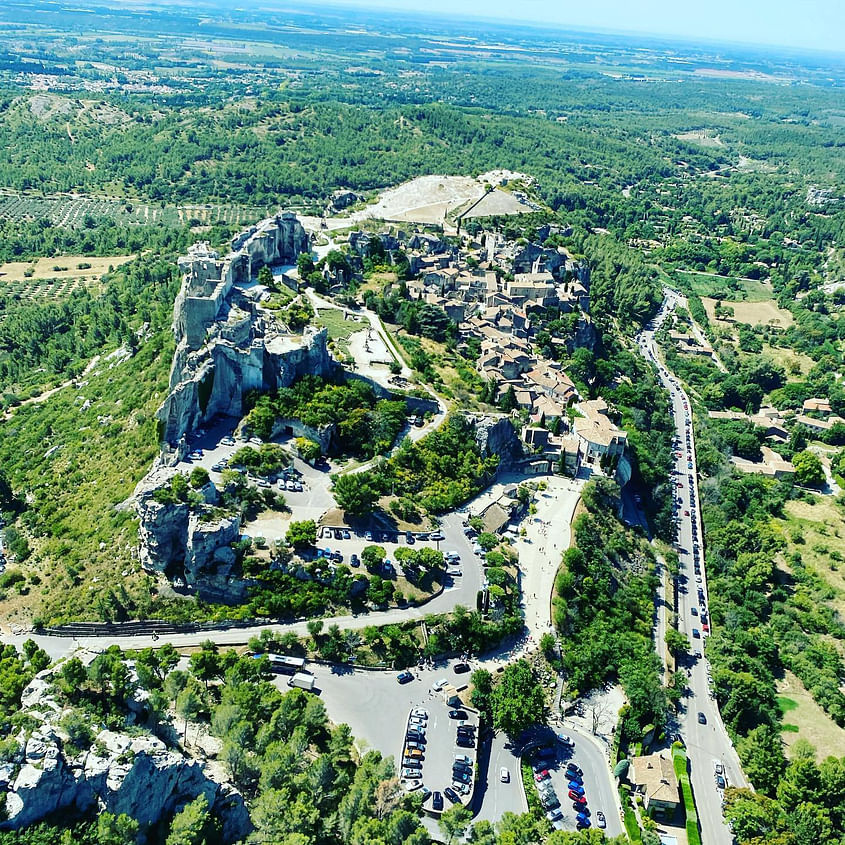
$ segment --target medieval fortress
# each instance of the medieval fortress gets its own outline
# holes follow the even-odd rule
[[[306,328],[302,335],[293,335],[258,303],[264,290],[251,282],[261,266],[294,265],[299,254],[310,250],[310,238],[294,213],[286,212],[260,222],[233,239],[230,253],[223,259],[205,243],[196,243],[178,263],[184,278],[175,302],[173,330],[177,344],[170,375],[169,394],[157,412],[163,462],[172,463],[185,456],[186,436],[218,415],[242,416],[242,396],[250,390],[271,391],[287,386],[306,372],[326,376],[333,367],[326,347],[327,331]]]

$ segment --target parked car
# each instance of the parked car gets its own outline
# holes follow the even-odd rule
[[[596,815],[597,825],[600,829],[606,829],[606,817],[602,811],[597,811]]]
[[[467,719],[467,714],[465,710],[454,709],[450,710],[448,714],[450,719]]]
[[[464,763],[471,766],[472,760],[468,756],[464,755],[456,755],[454,759],[456,763]]]
[[[475,744],[474,740],[470,737],[463,735],[459,735],[456,740],[456,745],[460,747],[470,748],[474,748]]]
[[[563,734],[558,734],[557,736],[559,740],[563,744],[568,747],[574,747],[575,743],[570,736]]]
[[[448,685],[448,679],[442,678],[435,681],[432,685],[432,690],[440,692],[444,687]]]
[[[563,814],[559,808],[547,811],[546,816],[549,821],[554,821],[562,818]]]
[[[725,778],[721,775],[716,775],[715,778],[716,784],[718,789],[723,790],[726,788],[726,782]]]
[[[444,789],[445,796],[454,804],[461,804],[462,802],[460,796],[450,787],[448,787]]]
[[[569,776],[570,771],[582,777],[583,773],[581,768],[577,766],[574,762],[568,762],[566,766],[567,776]]]
[[[406,670],[404,670],[397,675],[397,680],[400,684],[404,684],[412,681],[414,677],[412,673]]]
[[[457,674],[461,674],[469,672],[471,668],[468,663],[460,662],[454,665],[454,672]]]
[[[411,780],[405,784],[406,791],[411,792],[421,788],[423,784],[421,780]]]
[[[439,791],[434,791],[432,798],[432,806],[434,810],[442,810],[444,805],[443,797]]]
[[[428,718],[428,713],[425,709],[421,708],[415,708],[411,710],[411,715],[415,717],[424,719],[424,720]]]
[[[470,773],[466,772],[453,772],[453,779],[459,782],[468,784],[472,782],[472,777]]]
[[[507,783],[510,781],[510,777],[509,770],[505,767],[501,767],[500,772],[500,781],[503,783]]]
[[[548,770],[543,770],[535,775],[535,781],[539,783],[540,782],[550,778],[550,774],[549,774]]]

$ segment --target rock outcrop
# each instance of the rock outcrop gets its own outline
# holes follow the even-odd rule
[[[476,440],[482,455],[487,456],[495,454],[500,455],[500,468],[505,469],[517,462],[523,455],[522,445],[515,428],[508,417],[495,418],[483,417],[475,421],[476,431]]]
[[[230,783],[216,780],[203,765],[170,748],[160,739],[152,735],[129,735],[109,730],[101,730],[90,747],[76,752],[61,726],[62,707],[50,693],[51,668],[37,676],[23,694],[22,712],[39,726],[27,737],[23,730],[18,736],[18,750],[6,756],[10,761],[0,766],[0,785],[5,791],[5,818],[0,824],[0,829],[20,829],[56,813],[69,816],[105,811],[128,814],[143,826],[167,818],[201,794],[205,796],[212,811],[222,822],[224,842],[235,842],[248,834],[252,826],[241,794]]]
[[[182,579],[187,587],[196,591],[202,598],[213,601],[237,601],[242,599],[246,585],[242,582],[236,569],[236,556],[231,546],[240,537],[240,518],[235,515],[209,520],[202,509],[193,509],[186,503],[160,503],[154,497],[154,489],[147,488],[137,497],[136,506],[139,519],[140,560],[145,569],[164,573],[172,579]]]
[[[182,455],[185,436],[217,415],[242,416],[244,394],[251,390],[268,391],[286,387],[305,372],[326,376],[334,369],[327,347],[327,331],[308,329],[301,335],[293,335],[259,302],[266,291],[250,282],[261,266],[295,263],[297,256],[309,248],[309,239],[299,220],[290,212],[268,219],[233,239],[231,253],[223,259],[206,244],[196,244],[178,262],[184,278],[175,302],[173,329],[177,345],[171,370],[169,394],[157,412],[164,457]]]

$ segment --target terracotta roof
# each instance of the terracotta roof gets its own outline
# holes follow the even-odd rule
[[[676,804],[680,803],[679,794],[679,782],[671,761],[658,754],[654,754],[647,756],[636,757],[631,760],[632,779],[638,787],[643,787],[647,799],[669,804]]]

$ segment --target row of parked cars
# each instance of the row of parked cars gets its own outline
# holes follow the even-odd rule
[[[461,795],[469,795],[472,787],[474,772],[472,759],[464,753],[455,755],[452,767],[452,784],[441,791],[433,792],[423,785],[423,774],[425,759],[428,712],[422,708],[413,708],[410,713],[407,726],[402,759],[401,778],[407,791],[422,790],[424,804],[430,797],[434,811],[442,811],[444,807],[444,795],[453,804],[462,803]],[[457,727],[456,744],[460,747],[475,747],[475,726],[460,723]],[[464,711],[454,710],[449,713],[450,718],[459,718],[467,716]]]
[[[546,816],[555,829],[564,829],[564,818],[560,800],[555,791],[548,766],[553,765],[555,753],[553,749],[541,749],[533,766],[534,775],[541,802],[546,812]],[[572,804],[575,815],[576,829],[581,830],[592,827],[591,814],[585,792],[582,769],[576,765],[573,760],[566,764],[565,775],[567,782],[567,795]],[[606,828],[606,816],[599,810],[596,814],[597,827]]]

